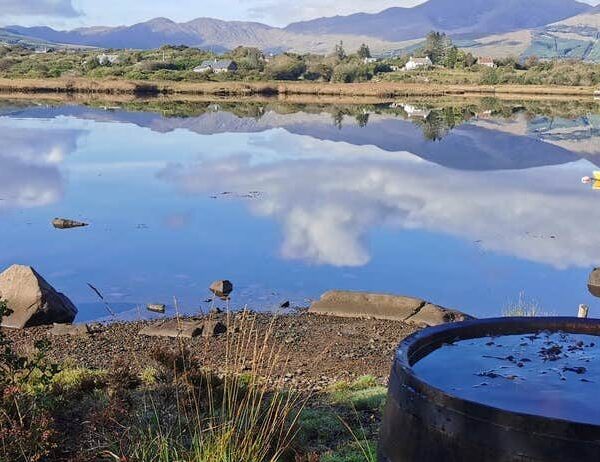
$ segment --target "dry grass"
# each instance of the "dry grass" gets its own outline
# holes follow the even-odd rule
[[[276,95],[353,97],[357,96],[364,97],[387,98],[407,96],[495,95],[524,95],[593,97],[594,87],[515,85],[486,86],[482,85],[452,85],[422,84],[395,82],[376,82],[343,84],[296,82],[205,82],[197,83],[175,82],[146,82],[117,79],[59,78],[55,79],[0,79],[0,93],[72,93],[118,95],[203,95],[226,96]]]
[[[544,312],[539,304],[536,300],[527,299],[524,292],[521,292],[516,302],[509,303],[502,312],[503,317],[539,317],[550,316],[550,313]]]

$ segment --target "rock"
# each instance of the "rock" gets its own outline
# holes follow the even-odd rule
[[[287,301],[283,302],[280,306],[280,308],[285,309],[290,308],[291,304],[290,301]]]
[[[472,317],[459,311],[445,308],[431,304],[427,304],[419,310],[416,314],[405,320],[405,322],[423,327],[427,327],[436,326],[448,323],[456,322],[460,322],[472,319]]]
[[[203,321],[183,320],[172,319],[163,322],[145,327],[139,334],[142,335],[156,337],[185,338],[193,338],[202,334],[203,325]]]
[[[54,324],[53,328],[48,332],[54,336],[88,336],[91,332],[91,328],[86,324],[80,324],[76,325],[70,324]]]
[[[405,322],[421,326],[432,326],[457,321],[473,319],[469,316],[456,310],[451,310],[434,305],[420,299],[411,297],[346,291],[331,291],[324,294],[319,301],[314,302],[309,309],[309,313],[332,316],[354,318],[379,319]]]
[[[228,280],[220,280],[212,283],[209,289],[217,296],[221,298],[226,298],[230,295],[233,290],[233,284]]]
[[[27,327],[52,324],[53,323],[72,323],[78,311],[71,301],[64,295],[58,292],[48,283],[31,267],[18,265],[13,265],[0,275],[0,299],[5,300],[9,308],[14,313],[2,320],[2,326],[5,327],[21,329]]]
[[[380,294],[358,292],[340,291],[331,291],[324,294],[319,301],[314,302],[309,309],[309,313],[342,317],[357,318],[370,318],[399,321],[403,321],[416,313],[426,302],[417,298]]]
[[[166,305],[162,304],[148,304],[147,306],[147,310],[153,312],[163,314],[166,312]]]
[[[213,320],[209,320],[204,323],[202,330],[202,336],[205,338],[217,337],[218,336],[227,333],[227,327],[222,322]]]
[[[588,284],[588,288],[590,293],[596,297],[600,297],[600,268],[595,268],[591,273],[589,277]]]
[[[200,336],[207,338],[218,336],[227,332],[227,327],[221,322],[213,320],[200,321],[194,320],[181,320],[173,319],[149,326],[140,331],[140,335],[155,337],[184,338],[194,338]]]
[[[73,220],[62,218],[55,218],[52,223],[55,228],[60,229],[69,229],[74,228],[85,227],[90,226],[86,223],[85,223]]]

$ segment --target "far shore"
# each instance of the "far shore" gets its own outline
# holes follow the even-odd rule
[[[275,81],[271,82],[182,82],[160,81],[133,81],[118,79],[58,78],[54,79],[0,79],[0,94],[16,94],[40,95],[57,94],[66,95],[71,94],[117,96],[136,96],[147,97],[164,95],[169,96],[192,97],[202,96],[223,97],[233,96],[238,97],[264,96],[299,97],[373,98],[379,100],[402,97],[484,96],[530,98],[535,97],[570,98],[575,97],[585,99],[594,98],[598,91],[595,87],[581,86],[555,86],[509,85],[488,86],[484,85],[451,85],[378,82],[340,84],[336,83],[292,82]]]

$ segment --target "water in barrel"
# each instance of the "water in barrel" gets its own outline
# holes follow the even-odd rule
[[[600,425],[600,401],[597,396],[600,379],[600,337],[592,335],[542,332],[523,335],[512,335],[461,340],[446,344],[412,366],[419,378],[450,395],[463,399],[518,413],[568,420],[574,422]]]

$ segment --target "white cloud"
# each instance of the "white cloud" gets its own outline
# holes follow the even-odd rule
[[[20,128],[0,123],[0,139],[2,139],[2,149],[0,153],[0,210],[25,207],[37,207],[44,206],[57,202],[62,196],[64,192],[64,179],[59,168],[66,156],[76,148],[77,140],[83,132],[76,130],[58,130],[34,128]]]
[[[371,230],[383,226],[391,226],[398,229],[420,229],[453,236],[472,242],[480,240],[482,249],[562,268],[592,266],[600,259],[600,235],[587,224],[600,220],[600,210],[597,206],[598,196],[581,185],[579,179],[590,167],[585,160],[570,167],[545,167],[518,171],[470,172],[449,169],[416,158],[408,153],[397,153],[393,156],[372,146],[360,147],[296,136],[291,143],[287,134],[281,132],[273,137],[270,149],[276,151],[286,145],[286,157],[282,160],[262,164],[256,156],[235,154],[214,159],[208,156],[198,163],[168,167],[161,176],[187,194],[207,194],[217,190],[243,191],[258,190],[264,192],[260,200],[248,202],[255,214],[273,218],[281,223],[283,234],[281,254],[287,258],[337,266],[362,266],[371,259],[367,238]],[[263,138],[263,149],[268,149]]]
[[[66,17],[75,17],[81,15],[74,7],[71,0],[0,0],[0,12],[2,16],[43,16]]]

